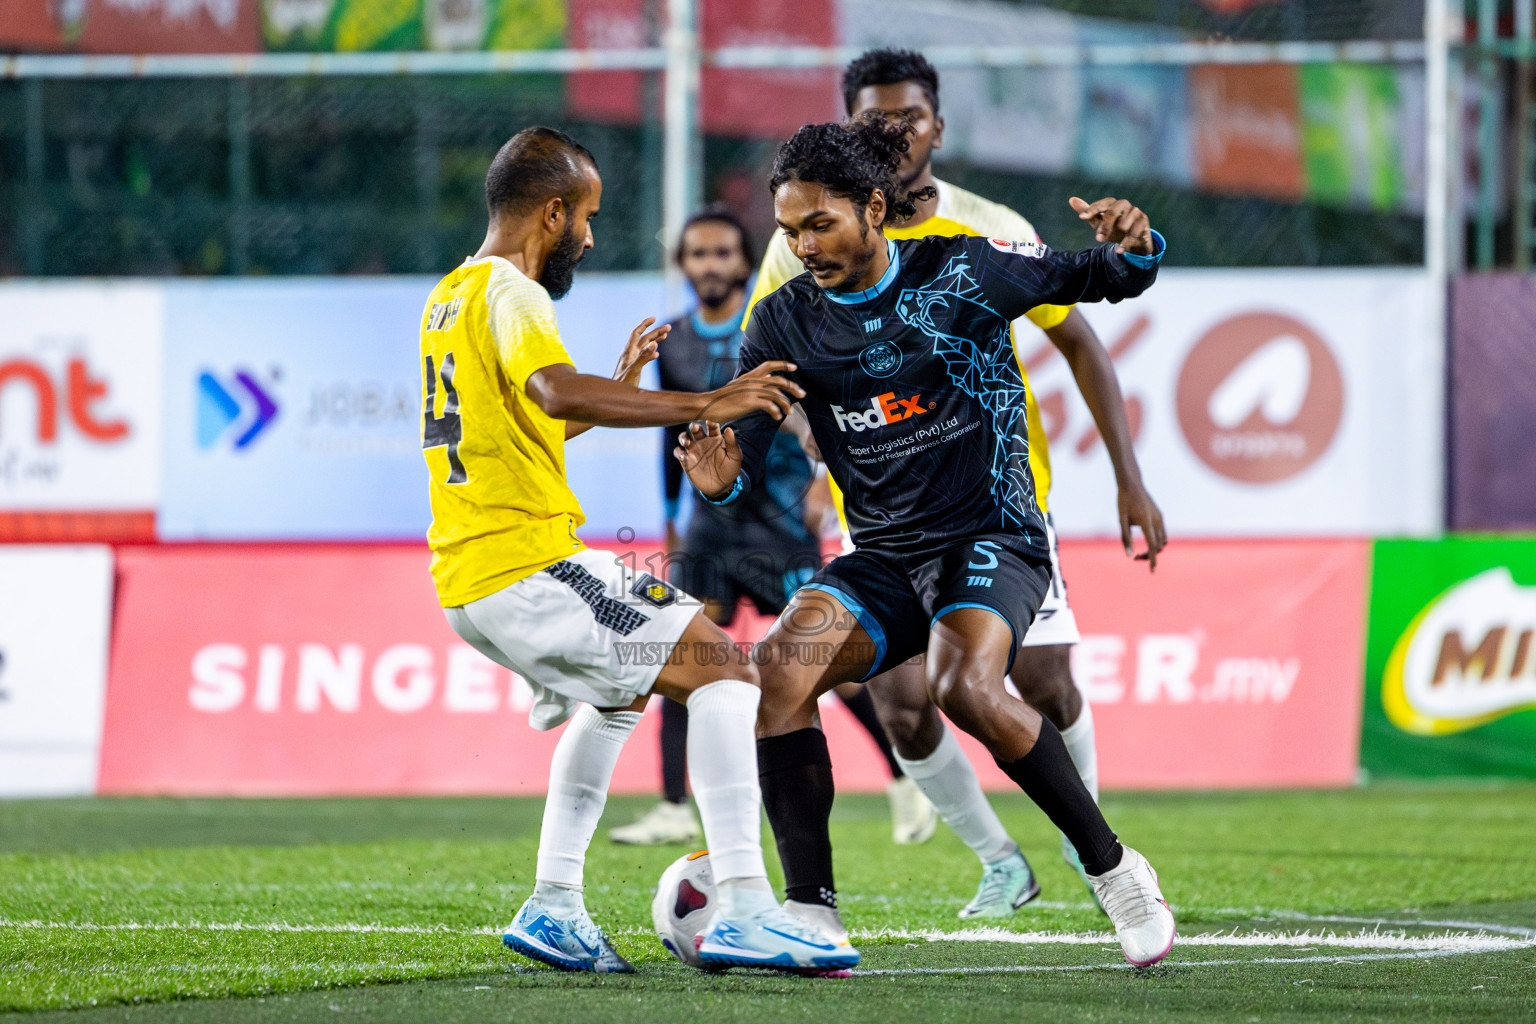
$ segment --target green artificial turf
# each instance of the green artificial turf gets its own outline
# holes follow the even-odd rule
[[[672,962],[649,931],[650,887],[681,848],[616,848],[599,835],[587,867],[588,906],[642,973],[632,977],[571,976],[529,966],[500,946],[497,935],[530,887],[540,809],[538,801],[479,799],[256,801],[118,799],[0,802],[0,1012],[99,1007],[65,1014],[25,1014],[27,1020],[229,1021],[330,1020],[349,1014],[376,1020],[651,1020],[990,1021],[1536,1020],[1536,949],[1521,930],[1536,928],[1536,784],[1390,785],[1340,792],[1108,795],[1104,806],[1112,825],[1157,866],[1187,942],[1152,972],[1126,969],[1113,942],[930,941],[924,933],[972,926],[955,918],[979,877],[974,859],[947,829],[921,848],[894,846],[883,798],[840,797],[833,827],[844,915],[872,973],[837,982],[735,972],[710,977]],[[996,805],[1041,877],[1043,898],[1001,923],[1015,932],[1102,933],[1107,925],[1059,855],[1055,832],[1022,796],[1007,794]],[[1477,930],[1459,921],[1502,926],[1505,949],[1447,954],[1306,940],[1306,945],[1214,945],[1193,939],[1212,932],[1370,932],[1370,921],[1318,921],[1327,915],[1390,921],[1389,929],[1427,938]],[[614,799],[604,827],[630,819],[645,803]]]

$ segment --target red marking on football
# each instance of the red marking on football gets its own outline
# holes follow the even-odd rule
[[[677,898],[673,913],[679,918],[683,917],[706,906],[708,902],[707,894],[698,890],[687,879],[683,879],[678,886]]]

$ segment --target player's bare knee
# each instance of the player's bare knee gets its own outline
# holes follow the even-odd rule
[[[958,721],[960,717],[970,718],[976,713],[980,687],[980,681],[977,673],[967,670],[966,665],[957,665],[952,669],[941,673],[930,680],[929,692],[934,704],[946,714]]]
[[[1069,647],[1050,646],[1020,651],[1009,676],[1024,702],[1049,719],[1060,729],[1068,728],[1077,718],[1082,708],[1082,699],[1072,678],[1070,668]]]
[[[921,729],[923,717],[920,710],[907,707],[895,707],[881,708],[877,706],[878,718],[892,743],[900,747],[904,744],[909,745],[914,741]]]

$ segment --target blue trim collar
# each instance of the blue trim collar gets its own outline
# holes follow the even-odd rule
[[[840,304],[849,305],[864,303],[876,298],[889,288],[899,274],[900,262],[899,253],[895,240],[887,239],[888,253],[890,264],[887,270],[878,282],[870,288],[854,293],[824,290],[824,294],[832,301]]]
[[[696,310],[689,315],[692,328],[700,337],[714,339],[728,337],[739,332],[741,328],[741,318],[730,318],[718,324],[709,324],[702,319],[700,311]]]

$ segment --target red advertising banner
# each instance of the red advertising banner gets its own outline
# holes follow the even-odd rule
[[[7,0],[5,14],[0,20],[0,48],[19,50],[53,50],[61,48],[65,43],[60,21],[51,7],[49,0]]]
[[[423,548],[394,546],[122,548],[100,773],[102,793],[269,794],[542,793],[557,732],[535,733],[526,722],[532,695],[520,679],[480,656],[451,633],[434,599]],[[1360,731],[1362,654],[1368,543],[1358,541],[1180,542],[1169,549],[1154,576],[1107,542],[1065,542],[1062,556],[1083,641],[1074,650],[1074,675],[1095,711],[1103,786],[1136,789],[1346,785],[1354,780]],[[890,779],[874,745],[835,698],[821,709],[841,790],[881,791]],[[648,715],[621,757],[612,788],[618,792],[657,792],[660,783],[655,715]],[[962,738],[986,786],[1012,787],[976,742]],[[759,637],[768,620],[744,613],[730,632],[739,640]]]
[[[731,136],[786,138],[804,124],[841,119],[844,112],[838,97],[838,73],[837,69],[742,70],[705,68],[701,75],[702,121],[706,133]],[[819,0],[761,0],[726,2],[701,3],[701,35],[704,48],[751,46],[831,46],[836,42],[837,5]]]
[[[833,120],[843,115],[837,96],[837,73],[834,69],[734,70],[707,67],[702,71],[700,88],[701,118],[706,133],[740,137],[786,137],[805,123]],[[837,5],[811,0],[717,0],[701,5],[699,28],[702,45],[707,49],[729,46],[833,45],[836,40]],[[567,19],[567,45],[573,48],[640,48],[661,31],[648,23],[643,0],[570,0]],[[640,72],[589,72],[571,74],[567,86],[567,100],[572,116],[634,124],[644,117]]]
[[[74,0],[5,0],[6,16],[0,19],[0,46],[24,49],[73,49],[97,53],[251,53],[262,51],[258,0]]]
[[[1133,568],[1113,542],[1062,542],[1064,572],[1083,641],[1073,650],[1073,677],[1094,708],[1102,785],[1107,788],[1221,788],[1349,785],[1355,780],[1358,754],[1369,542],[1320,540],[1179,542],[1165,551],[1154,575],[1138,562]]]
[[[1276,64],[1245,66],[1202,65],[1189,69],[1190,114],[1195,136],[1196,183],[1215,191],[1296,201],[1302,198],[1305,186],[1299,105],[1299,89],[1296,66]]]
[[[102,793],[261,794],[542,793],[558,731],[536,733],[526,722],[531,695],[526,685],[461,642],[448,626],[434,595],[424,546],[120,548],[117,600],[100,775]],[[637,734],[618,764],[615,790],[652,790],[659,784],[655,738]]]

